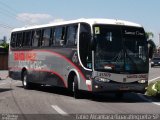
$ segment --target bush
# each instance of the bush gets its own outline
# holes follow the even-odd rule
[[[160,81],[159,81],[157,82],[156,83],[156,87],[157,91],[159,91],[160,93]]]
[[[160,81],[158,81],[155,83],[148,84],[150,85],[148,86],[146,94],[149,96],[158,97],[160,97]],[[154,84],[155,85],[155,89],[157,90],[153,90],[152,88]]]
[[[157,95],[157,91],[153,90],[152,88],[154,84],[155,83],[150,83],[152,84],[148,84],[150,85],[148,86],[146,94],[149,96],[156,96]]]
[[[155,86],[157,90],[157,96],[160,97],[160,82],[159,80],[156,84],[156,86]]]

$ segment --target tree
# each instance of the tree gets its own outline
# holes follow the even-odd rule
[[[2,47],[6,49],[9,49],[9,44],[4,42],[4,43],[1,44]]]
[[[5,48],[6,52],[8,52],[9,48],[9,43],[7,43],[7,37],[4,36],[4,39],[1,41],[3,41],[0,45],[1,47]]]
[[[149,58],[152,58],[154,53],[155,53],[156,49],[156,46],[152,39],[150,39],[148,40],[148,44],[149,52],[148,50],[149,54]]]
[[[147,32],[145,33],[146,35],[147,40],[154,37],[154,34],[151,32]]]
[[[149,54],[149,58],[152,58],[154,53],[156,50],[156,46],[153,40],[154,34],[151,32],[146,32],[145,34],[148,42]]]

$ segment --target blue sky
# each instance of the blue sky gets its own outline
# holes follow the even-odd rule
[[[37,24],[49,23],[51,22],[63,20],[69,20],[81,18],[102,18],[121,19],[130,21],[142,24],[144,27],[146,31],[153,32],[155,37],[154,38],[155,43],[158,44],[158,35],[160,32],[160,17],[159,13],[160,9],[160,0],[4,0],[0,0],[0,38],[2,38],[5,34],[8,38],[10,34],[10,31],[8,27],[20,27],[28,25]]]

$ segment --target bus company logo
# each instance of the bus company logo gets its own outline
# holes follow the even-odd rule
[[[14,55],[14,60],[19,61],[26,61],[24,60],[29,61],[35,61],[37,56],[37,54],[35,53],[27,52],[29,53],[19,52],[15,52]]]
[[[147,78],[147,75],[128,75],[127,78]]]
[[[25,54],[23,53],[14,53],[14,60],[21,60],[21,61],[25,60]]]
[[[111,74],[110,73],[106,73],[100,72],[99,75],[101,77],[111,77]]]

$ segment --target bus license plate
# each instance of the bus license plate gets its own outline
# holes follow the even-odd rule
[[[125,91],[131,89],[128,87],[120,87],[119,90]]]

